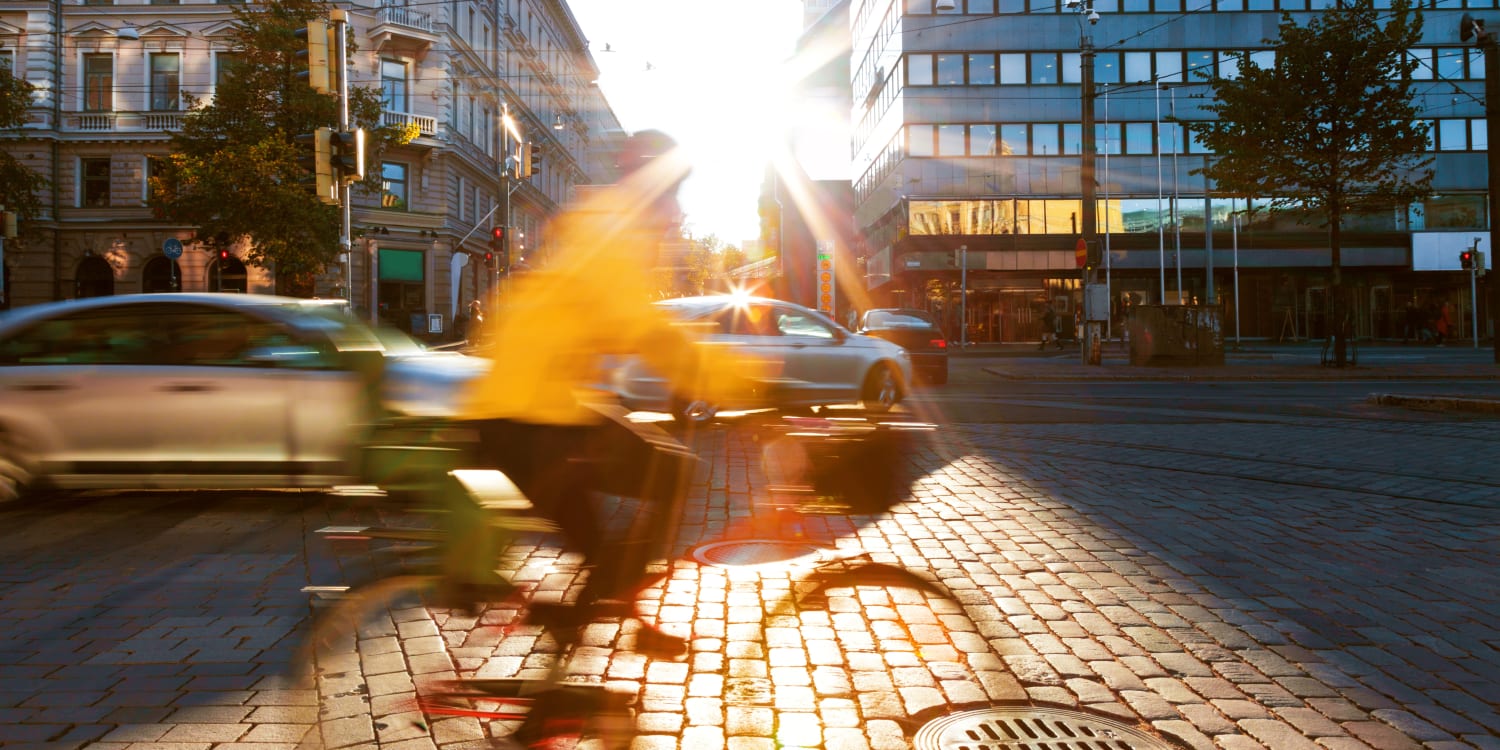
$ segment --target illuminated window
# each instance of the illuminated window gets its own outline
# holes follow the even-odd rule
[[[107,54],[88,54],[84,56],[84,110],[93,112],[108,111],[112,109],[113,65],[113,55]]]

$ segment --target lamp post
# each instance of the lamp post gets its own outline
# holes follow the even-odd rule
[[[1500,143],[1500,44],[1496,43],[1495,32],[1485,31],[1483,19],[1475,19],[1465,12],[1460,21],[1460,41],[1468,41],[1471,37],[1484,53],[1485,67],[1484,92],[1485,96],[1486,134],[1490,146],[1487,153],[1489,217],[1489,225],[1493,233],[1500,207],[1500,150],[1494,144]],[[1495,322],[1497,311],[1500,311],[1500,284],[1491,279],[1490,284],[1490,316],[1493,328],[1493,361],[1500,365],[1500,325]]]
[[[1098,346],[1102,328],[1100,316],[1107,320],[1109,307],[1107,289],[1103,311],[1095,310],[1089,290],[1097,275],[1098,227],[1095,169],[1097,137],[1094,113],[1096,95],[1094,79],[1095,53],[1090,28],[1099,21],[1100,16],[1093,6],[1093,0],[1065,0],[1065,6],[1076,10],[1080,39],[1081,126],[1082,138],[1080,159],[1081,239],[1084,245],[1085,261],[1081,276],[1084,299],[1083,335],[1080,344],[1083,350],[1085,365],[1100,365],[1102,361]]]

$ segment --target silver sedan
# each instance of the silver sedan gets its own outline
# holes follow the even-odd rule
[[[852,333],[817,311],[785,301],[738,295],[714,295],[667,300],[657,303],[686,324],[699,328],[709,342],[732,345],[759,360],[779,364],[775,403],[753,399],[738,403],[720,403],[672,392],[666,381],[635,358],[614,363],[607,387],[630,409],[671,413],[678,421],[697,422],[711,420],[719,411],[761,408],[772,406],[807,407],[858,403],[871,412],[887,412],[905,396],[912,373],[910,357],[902,347],[879,339]]]
[[[441,418],[452,413],[459,385],[483,371],[485,360],[455,353],[431,352],[399,332],[372,329],[351,316],[341,302],[236,294],[148,294],[81,299],[19,308],[0,317],[0,499],[15,498],[26,484],[71,488],[154,488],[323,487],[351,481],[358,472],[355,456],[364,429],[388,413]]]

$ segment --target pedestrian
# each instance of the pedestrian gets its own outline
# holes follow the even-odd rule
[[[661,540],[612,537],[595,508],[598,493],[639,500],[653,522],[633,525],[658,534],[673,527],[664,514],[678,512],[696,462],[690,450],[659,427],[626,419],[627,410],[609,401],[596,387],[606,356],[636,354],[677,391],[722,401],[741,398],[761,369],[736,350],[700,345],[653,300],[660,247],[679,228],[681,217],[676,194],[689,168],[672,138],[653,130],[626,137],[619,155],[620,182],[587,195],[578,206],[559,215],[547,232],[552,250],[546,267],[514,279],[508,293],[497,301],[484,335],[494,363],[486,374],[471,383],[462,401],[461,417],[478,432],[477,465],[502,469],[540,514],[560,526],[568,547],[582,553],[589,576],[574,605],[531,606],[530,617],[544,624],[572,630],[609,611],[601,602],[633,597]],[[680,653],[686,641],[648,627],[638,633],[638,645],[653,643],[657,652]],[[480,583],[494,561],[477,558],[467,570]]]
[[[467,318],[463,332],[465,342],[469,348],[477,348],[482,345],[485,331],[485,320],[482,301],[475,299],[469,302],[467,308]]]
[[[1038,351],[1044,350],[1049,342],[1053,343],[1061,351],[1062,345],[1058,338],[1058,333],[1060,321],[1058,316],[1050,304],[1045,304],[1042,316],[1042,336]]]
[[[1436,336],[1437,346],[1444,346],[1447,338],[1453,334],[1453,323],[1451,315],[1451,306],[1446,302],[1442,302],[1438,308],[1434,325]]]

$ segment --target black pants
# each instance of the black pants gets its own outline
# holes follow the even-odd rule
[[[625,409],[599,409],[602,421],[592,425],[547,425],[505,420],[480,420],[473,423],[478,433],[477,464],[502,470],[528,498],[539,514],[557,524],[562,530],[568,547],[585,555],[585,564],[594,567],[579,603],[587,605],[600,598],[628,593],[643,578],[649,561],[664,552],[676,530],[685,493],[697,461],[686,447],[656,426],[628,421]],[[637,533],[611,536],[605,529],[593,497],[595,493],[638,499],[644,504],[641,512],[651,517],[630,526]]]

